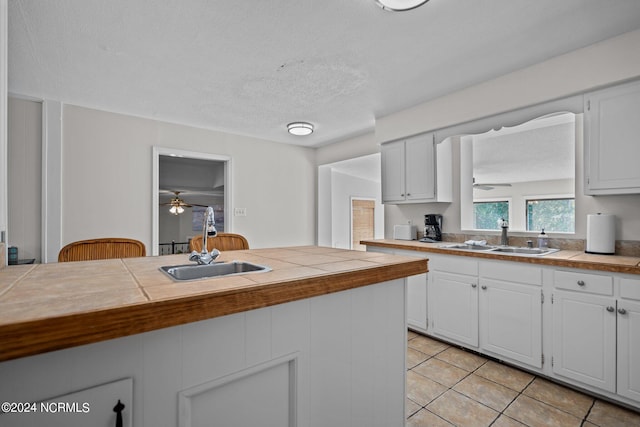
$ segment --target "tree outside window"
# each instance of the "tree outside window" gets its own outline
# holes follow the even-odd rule
[[[499,230],[498,220],[502,218],[509,220],[509,201],[489,201],[487,202],[473,202],[474,210],[474,229]]]
[[[558,198],[556,199],[532,199],[526,201],[526,222],[528,231],[539,231],[544,228],[546,232],[575,232],[575,198]]]

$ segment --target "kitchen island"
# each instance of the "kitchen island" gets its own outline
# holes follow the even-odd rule
[[[162,265],[187,264],[186,255],[10,267],[0,270],[0,370],[0,400],[12,402],[43,402],[54,398],[67,402],[91,402],[89,413],[73,413],[60,425],[87,424],[89,416],[116,417],[112,409],[119,399],[125,402],[125,425],[147,426],[198,425],[283,425],[312,426],[341,425],[404,426],[404,363],[406,342],[405,277],[427,272],[427,260],[311,246],[226,252],[221,255],[222,261],[241,260],[271,267],[269,272],[177,283],[159,270]],[[0,415],[1,425],[55,425],[61,414],[40,414],[13,413]]]

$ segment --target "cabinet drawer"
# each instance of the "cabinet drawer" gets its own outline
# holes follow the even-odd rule
[[[435,270],[449,272],[459,274],[477,276],[478,272],[478,261],[464,257],[456,256],[449,256],[441,257],[439,256],[430,258],[430,262],[429,266],[430,270]]]
[[[530,266],[519,263],[506,261],[502,262],[482,261],[479,266],[480,276],[483,277],[496,279],[504,281],[542,286],[542,269],[538,267]]]
[[[620,278],[620,297],[624,298],[636,300],[640,300],[640,279],[636,279]]]
[[[613,279],[611,276],[597,275],[578,272],[558,271],[554,271],[554,284],[556,288],[569,290],[586,292],[595,294],[606,295],[613,295]]]

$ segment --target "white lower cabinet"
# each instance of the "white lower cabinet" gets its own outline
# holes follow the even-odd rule
[[[427,273],[417,275],[411,276],[406,278],[407,290],[406,294],[407,296],[406,308],[407,314],[407,327],[422,333],[427,333],[427,286],[428,278]],[[423,252],[400,250],[396,250],[378,247],[368,246],[366,251],[416,257],[427,258],[430,255]]]
[[[640,280],[620,275],[594,274],[581,271],[569,271],[555,270],[554,274],[553,313],[553,372],[559,379],[568,378],[582,384],[593,387],[596,392],[610,392],[610,397],[638,407],[640,403]]]
[[[617,390],[618,394],[633,400],[640,402],[640,302],[634,302],[626,300],[620,300],[618,303],[618,326],[617,381]],[[640,280],[637,285],[640,290]]]
[[[542,303],[543,299],[542,284],[542,268],[518,263],[494,261],[482,261],[479,268],[480,282],[480,346],[482,350],[494,356],[508,360],[523,363],[529,367],[542,368]]]
[[[422,332],[426,332],[427,328],[427,273],[418,275],[407,277],[407,323],[410,328],[418,330]]]
[[[491,279],[480,279],[480,347],[485,351],[539,368],[542,368],[542,312],[541,289],[537,287]]]
[[[430,267],[428,293],[430,319],[429,334],[461,344],[499,358],[537,368],[542,368],[542,274],[540,268],[521,265],[507,262],[481,261],[459,257],[436,258]]]
[[[409,326],[421,332],[426,318],[426,334],[474,350],[521,367],[640,409],[640,277],[632,275],[544,266],[514,261],[481,259],[472,257],[427,253],[414,251],[415,255],[429,258],[428,281],[416,275],[408,287]],[[395,251],[380,248],[380,252],[412,255],[412,251]]]
[[[614,298],[595,295],[555,291],[553,297],[553,355],[552,364],[554,373],[611,392],[615,392],[616,342],[616,303]]]
[[[478,347],[478,294],[477,290],[478,282],[477,277],[440,271],[431,271],[430,276],[428,294],[430,321],[430,333],[435,336],[450,340],[473,347]]]

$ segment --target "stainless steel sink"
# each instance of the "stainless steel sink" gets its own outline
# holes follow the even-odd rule
[[[499,246],[501,247],[496,247],[491,251],[509,254],[532,255],[544,255],[558,251],[558,249],[552,249],[548,248],[544,249],[540,248],[516,247],[503,247]]]
[[[497,253],[508,255],[531,256],[543,256],[560,250],[547,248],[545,249],[538,248],[503,246],[479,245],[457,243],[455,244],[445,244],[438,246],[441,248],[474,251],[479,251]]]
[[[235,275],[264,272],[272,271],[270,267],[250,263],[241,261],[233,261],[231,262],[219,262],[206,265],[191,264],[172,266],[166,266],[160,267],[161,270],[175,280],[182,281],[194,280],[218,277],[225,277]]]
[[[485,245],[463,244],[448,244],[444,245],[440,245],[439,247],[441,248],[454,249],[458,249],[478,251],[486,251],[494,249],[494,246]]]

